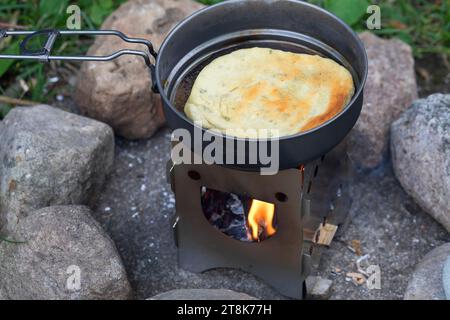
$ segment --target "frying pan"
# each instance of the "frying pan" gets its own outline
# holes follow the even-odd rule
[[[154,91],[160,94],[168,126],[173,129],[184,129],[190,133],[191,141],[185,141],[195,153],[201,153],[211,142],[203,140],[200,144],[195,139],[195,132],[205,134],[206,130],[193,123],[182,111],[196,77],[203,67],[217,57],[238,49],[252,47],[262,47],[278,49],[299,53],[317,54],[332,59],[345,67],[352,73],[356,90],[352,99],[342,111],[330,120],[311,130],[279,138],[278,142],[279,150],[271,148],[273,139],[248,139],[232,137],[216,132],[209,132],[210,140],[220,142],[224,151],[217,163],[246,170],[258,170],[267,164],[251,156],[261,143],[267,143],[269,153],[278,152],[280,169],[294,168],[325,155],[345,138],[356,122],[360,114],[363,102],[363,92],[368,70],[367,56],[364,47],[357,34],[339,18],[319,7],[298,0],[229,0],[203,9],[186,18],[173,28],[164,41],[158,53],[153,49],[151,42],[145,39],[129,38],[119,31],[106,30],[92,31],[55,30],[27,31],[0,31],[0,37],[23,35],[27,37],[21,42],[21,55],[0,55],[0,59],[30,59],[42,61],[60,60],[83,61],[108,61],[124,55],[137,55],[143,58],[150,71]],[[146,51],[124,49],[107,56],[51,56],[51,49],[57,37],[66,35],[117,36],[127,42],[141,44],[147,47]],[[28,41],[39,35],[46,35],[47,39],[43,48],[32,51],[27,48]]]

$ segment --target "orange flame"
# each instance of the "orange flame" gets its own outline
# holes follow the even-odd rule
[[[251,233],[251,238],[256,241],[256,240],[260,240],[260,234],[264,234],[268,237],[274,234],[276,230],[273,225],[275,208],[274,204],[269,203],[257,200],[253,200],[249,211],[248,218],[248,223]]]

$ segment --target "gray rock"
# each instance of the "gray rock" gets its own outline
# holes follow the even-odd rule
[[[89,208],[82,206],[55,206],[38,210],[21,221],[18,234],[16,239],[26,242],[21,244],[16,244],[0,242],[0,292],[3,292],[4,298],[15,299],[126,299],[131,297],[131,289],[123,266],[114,244],[111,240],[92,217]],[[80,278],[78,289],[76,279],[78,270]]]
[[[391,124],[417,98],[417,87],[414,68],[414,60],[411,48],[400,40],[386,40],[378,37],[369,32],[364,32],[360,36],[365,45],[369,60],[369,73],[364,94],[364,104],[360,118],[349,136],[349,155],[358,168],[371,169],[380,165],[387,154],[389,143],[389,130]]]
[[[29,107],[14,108],[0,124],[0,136],[2,140],[0,147],[0,228],[4,232],[12,233],[20,219],[26,216],[30,211],[52,205],[83,204],[89,204],[99,190],[112,167],[114,154],[114,136],[110,127],[99,122],[63,111],[46,105]]]
[[[322,300],[326,300],[330,298],[332,291],[333,281],[319,276],[309,276],[306,280],[307,298],[309,299]]]
[[[258,300],[244,293],[239,293],[231,290],[221,289],[180,289],[176,290],[173,290],[166,292],[154,296],[149,300]]]
[[[391,151],[395,175],[407,193],[412,196],[419,205],[450,231],[450,95],[435,94],[426,99],[418,100],[392,125],[391,138]]]
[[[425,256],[417,266],[408,284],[404,298],[406,300],[445,300],[445,295],[442,283],[442,272],[445,261],[450,254],[450,243],[447,243],[433,250]]]
[[[74,97],[81,111],[88,116],[109,124],[114,129],[115,133],[129,139],[150,138],[164,122],[161,101],[158,95],[152,93],[150,75],[141,57],[125,56],[110,62],[88,62],[83,64]],[[166,35],[172,27],[186,16],[203,7],[203,5],[192,0],[138,0],[126,2],[108,17],[101,28],[120,30],[129,36],[145,38],[151,41],[155,48],[159,47]],[[127,44],[118,38],[98,37],[88,53],[92,55],[106,55],[124,48],[133,49],[143,49],[142,45]]]
[[[446,297],[447,300],[450,300],[450,256],[449,254],[445,263],[443,271],[443,284],[444,290]]]

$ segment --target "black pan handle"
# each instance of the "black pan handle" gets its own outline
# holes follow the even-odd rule
[[[156,62],[157,54],[152,44],[149,40],[140,38],[131,38],[119,31],[115,30],[86,30],[82,31],[74,30],[59,30],[51,29],[36,31],[28,31],[4,30],[0,29],[0,40],[9,36],[25,36],[24,40],[20,43],[20,55],[0,54],[0,59],[36,60],[42,62],[49,62],[53,60],[68,61],[110,61],[124,55],[132,55],[142,57],[150,71],[153,85],[153,91],[157,92],[156,83],[155,65],[152,62],[152,57]],[[130,43],[143,44],[147,49],[147,51],[137,50],[123,49],[104,56],[64,56],[52,55],[52,49],[55,42],[59,36],[74,36],[72,35],[93,36],[116,36],[120,38],[124,41]],[[43,36],[47,36],[44,46],[36,50],[32,50],[28,48],[28,44],[33,38]]]
[[[38,56],[50,55],[52,47],[56,40],[59,34],[58,30],[40,30],[26,36],[24,40],[20,44],[20,51],[21,55]],[[41,35],[46,35],[47,39],[44,47],[37,50],[31,50],[27,48],[28,42],[33,38]]]

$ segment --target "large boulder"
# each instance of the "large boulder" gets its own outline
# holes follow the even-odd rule
[[[81,111],[88,116],[109,124],[114,129],[115,133],[129,139],[150,138],[154,133],[164,122],[161,102],[159,96],[151,92],[151,79],[148,70],[141,57],[125,56],[110,62],[85,62],[81,69],[75,95],[75,100]],[[165,37],[172,27],[186,16],[203,7],[204,6],[192,0],[136,0],[129,1],[117,9],[102,25],[102,29],[114,29],[119,30],[131,37],[145,38],[151,41],[155,48],[159,47]],[[146,49],[141,45],[127,44],[118,38],[110,37],[98,37],[88,53],[92,55],[106,55],[124,48],[135,49]]]
[[[0,242],[0,291],[4,299],[128,299],[133,295],[123,266],[114,244],[91,215],[90,208],[83,206],[55,206],[40,209],[22,220],[15,239],[24,242],[15,244],[6,242]]]
[[[162,293],[152,297],[148,300],[257,300],[257,299],[246,294],[224,289],[178,289]]]
[[[435,94],[425,99],[416,101],[398,120],[393,123],[391,131],[391,148],[394,171],[397,178],[407,193],[427,212],[443,225],[450,232],[450,95]]]
[[[404,298],[406,300],[445,300],[446,297],[444,291],[442,278],[444,264],[450,255],[450,243],[447,243],[433,250],[425,256],[417,266],[408,284]]]
[[[57,109],[46,105],[18,108],[13,109],[0,124],[0,135],[2,142],[0,146],[0,227],[1,231],[9,233],[13,231],[21,218],[25,217],[30,211],[51,205],[72,204],[90,204],[96,194],[101,188],[106,176],[112,168],[114,153],[114,136],[110,127],[102,123]]]
[[[388,40],[382,39],[369,32],[364,32],[360,36],[366,48],[369,61],[369,72],[365,92],[364,103],[361,115],[355,127],[349,136],[349,156],[357,167],[364,169],[372,169],[380,165],[387,154],[389,143],[389,129],[391,124],[417,97],[417,87],[414,66],[414,60],[410,46],[397,39]]]

